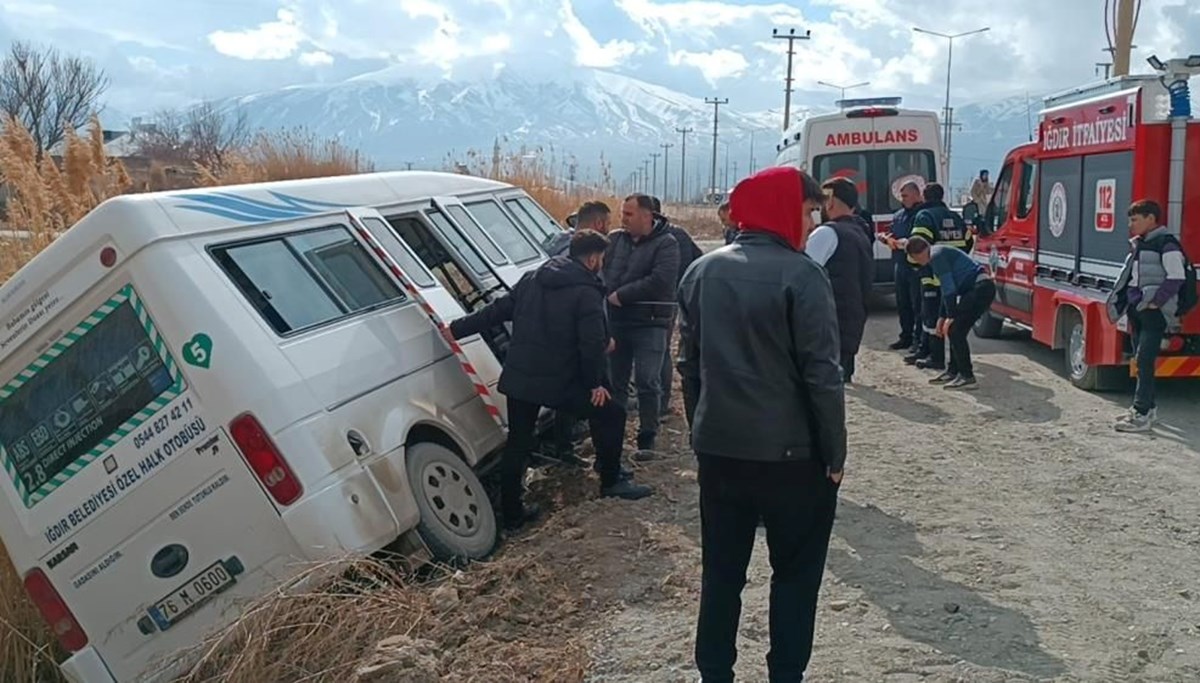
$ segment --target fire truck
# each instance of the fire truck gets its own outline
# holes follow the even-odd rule
[[[979,337],[997,337],[1006,322],[1031,332],[1035,341],[1064,352],[1067,377],[1078,388],[1097,391],[1120,388],[1136,373],[1126,319],[1110,322],[1106,304],[1130,248],[1126,211],[1132,200],[1153,199],[1165,208],[1164,222],[1179,238],[1186,252],[1194,261],[1200,254],[1200,123],[1191,119],[1188,78],[1200,70],[1200,55],[1164,63],[1156,58],[1149,60],[1159,74],[1120,77],[1046,97],[1039,119],[1038,139],[1008,152],[990,201],[975,221],[979,231],[972,255],[991,269],[998,291],[991,310],[974,326]],[[1155,377],[1200,377],[1200,311],[1194,311],[1184,318],[1182,329],[1165,338]]]
[[[945,160],[938,131],[938,118],[936,112],[900,108],[901,98],[897,97],[838,100],[839,112],[810,116],[789,130],[777,148],[776,166],[790,165],[810,173],[820,183],[835,177],[844,177],[854,182],[859,193],[861,210],[870,217],[876,232],[889,232],[894,213],[900,208],[899,192],[902,186],[912,180],[922,187],[928,182],[941,181],[946,177]],[[894,282],[890,248],[874,240],[875,285],[887,287]]]

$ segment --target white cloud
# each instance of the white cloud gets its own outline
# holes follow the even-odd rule
[[[638,46],[631,42],[622,40],[611,40],[601,45],[575,13],[571,0],[562,0],[559,12],[563,30],[573,43],[575,65],[596,68],[611,68],[621,64],[638,51]]]
[[[715,86],[722,80],[739,76],[743,74],[749,65],[748,60],[739,52],[728,49],[721,48],[708,52],[691,52],[682,50],[673,52],[669,55],[669,62],[673,65],[684,65],[693,67],[699,70],[710,85]]]
[[[263,23],[255,28],[238,31],[215,31],[208,36],[210,44],[220,53],[228,56],[246,60],[279,60],[288,58],[295,54],[306,37],[294,12],[286,9],[279,9],[276,15],[276,21]]]
[[[318,50],[301,54],[298,60],[301,65],[312,67],[327,66],[333,64],[334,60],[333,56],[326,52]]]

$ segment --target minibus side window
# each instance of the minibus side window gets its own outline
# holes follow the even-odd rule
[[[345,228],[335,227],[210,248],[210,252],[221,267],[278,334],[286,335],[404,299],[403,293],[392,283]]]
[[[362,222],[373,229],[376,236],[385,247],[386,251],[392,256],[403,271],[412,281],[416,286],[422,289],[435,286],[436,282],[433,277],[409,251],[401,242],[385,222],[376,218],[368,217],[362,219]]]
[[[414,217],[385,217],[393,229],[406,244],[410,245],[419,258],[434,274],[440,284],[451,293],[469,313],[483,303],[479,290],[462,270],[443,245],[431,233],[427,226]]]
[[[504,265],[508,262],[505,254],[493,243],[480,225],[466,212],[464,208],[456,205],[449,205],[447,210],[456,222],[469,236],[472,240],[492,263],[498,265]]]
[[[469,213],[499,245],[502,250],[517,264],[524,263],[538,258],[539,254],[537,249],[514,222],[508,217],[497,203],[491,200],[483,200],[464,204]]]
[[[531,200],[524,197],[505,199],[506,204],[523,226],[545,247],[562,229],[546,214],[542,211],[536,210],[536,206],[530,206]]]
[[[460,255],[474,272],[480,275],[484,275],[488,273],[487,267],[479,256],[450,223],[446,216],[437,210],[428,210],[426,214],[442,236]]]

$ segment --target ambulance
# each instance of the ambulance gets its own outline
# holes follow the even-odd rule
[[[1034,340],[1063,353],[1067,376],[1074,385],[1086,390],[1114,389],[1127,385],[1135,370],[1126,319],[1110,322],[1105,304],[1130,249],[1126,210],[1137,199],[1155,199],[1165,210],[1164,220],[1193,260],[1200,254],[1200,126],[1191,118],[1187,78],[1200,70],[1200,55],[1166,64],[1151,60],[1168,72],[1170,88],[1159,74],[1115,78],[1046,97],[1039,119],[1038,140],[1013,149],[1006,156],[990,201],[982,210],[973,257],[991,269],[998,292],[990,311],[975,326],[975,334],[986,339],[1000,335],[1005,323],[1030,331]],[[1200,377],[1200,310],[1185,316],[1182,328],[1165,338],[1155,377]]]
[[[876,232],[888,232],[894,213],[901,208],[899,196],[901,187],[912,181],[923,188],[926,183],[939,181],[946,176],[938,118],[936,112],[901,108],[901,97],[838,100],[841,111],[809,117],[787,132],[784,139],[777,147],[776,165],[788,165],[804,170],[821,183],[835,177],[844,177],[853,181],[858,189],[861,208],[872,217]],[[876,268],[874,278],[877,285],[887,286],[895,282],[889,248],[877,241],[873,245]]]
[[[454,174],[399,172],[117,197],[94,209],[0,287],[0,537],[31,598],[70,656],[61,667],[71,681],[94,683],[170,678],[178,664],[174,655],[239,616],[242,607],[313,563],[386,549],[458,561],[486,558],[498,539],[492,504],[477,475],[505,443],[503,406],[495,391],[508,333],[500,327],[450,346],[436,326],[477,309],[547,258],[543,245],[562,230],[530,196],[509,184]]]

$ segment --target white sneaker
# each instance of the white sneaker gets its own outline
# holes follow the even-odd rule
[[[1156,410],[1152,409],[1148,414],[1141,414],[1132,409],[1129,414],[1119,419],[1115,425],[1115,430],[1122,433],[1144,433],[1152,431],[1154,422],[1157,418]]]

